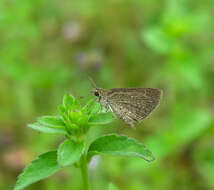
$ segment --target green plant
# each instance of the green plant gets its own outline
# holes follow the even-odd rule
[[[28,166],[24,170],[19,176],[16,184],[14,190],[19,190],[35,182],[50,176],[57,171],[72,164],[81,169],[84,190],[90,190],[88,176],[88,164],[94,155],[108,155],[131,156],[135,156],[140,157],[148,161],[154,160],[154,158],[150,151],[147,150],[144,145],[137,142],[133,139],[121,135],[111,134],[99,137],[89,145],[87,141],[87,135],[90,127],[107,124],[111,122],[114,118],[111,112],[102,111],[100,105],[92,100],[88,102],[86,106],[82,107],[78,101],[70,94],[66,94],[63,99],[63,104],[59,106],[59,116],[44,116],[38,118],[36,123],[30,124],[27,126],[41,132],[62,134],[66,136],[66,140],[62,142],[57,150],[49,151],[42,154]],[[111,183],[110,189],[117,189]]]

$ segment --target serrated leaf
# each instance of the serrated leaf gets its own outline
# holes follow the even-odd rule
[[[101,113],[93,115],[90,117],[89,117],[88,121],[89,125],[102,125],[107,124],[113,121],[114,119],[113,113],[111,112],[107,112],[105,113]]]
[[[62,126],[53,127],[47,126],[37,122],[38,123],[28,124],[27,126],[38,131],[46,133],[59,134],[66,134],[66,131],[64,127]]]
[[[64,128],[65,126],[65,125],[61,117],[57,116],[41,116],[43,117],[39,117],[37,120],[38,122],[44,125],[55,128]]]
[[[66,166],[74,163],[78,161],[80,158],[83,152],[85,147],[85,143],[83,142],[79,142],[79,143],[72,141],[74,140],[67,139],[69,140],[66,140],[60,145],[58,150],[57,153],[58,156],[57,157],[59,165],[64,166]]]
[[[15,185],[14,190],[18,190],[22,189],[27,186],[40,180],[46,178],[50,176],[60,169],[60,168],[57,162],[57,151],[49,151],[51,152],[47,152],[39,156],[37,159],[33,160],[31,164],[24,169],[23,173],[18,176],[18,179]]]
[[[110,182],[108,190],[118,190],[118,188],[116,188],[116,186],[111,183]]]
[[[147,161],[153,161],[154,159],[153,155],[152,154],[143,144],[139,143],[135,140],[127,137],[128,136],[120,136],[113,134],[109,135],[103,136],[95,140],[90,146],[88,150],[88,154],[87,156],[89,161],[93,155],[101,154],[102,155],[124,156],[136,156],[144,159]]]

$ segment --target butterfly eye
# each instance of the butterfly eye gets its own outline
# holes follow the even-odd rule
[[[95,96],[99,96],[99,94],[96,90],[94,93]]]

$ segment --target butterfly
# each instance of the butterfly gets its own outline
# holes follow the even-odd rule
[[[101,107],[105,107],[108,111],[110,109],[111,111],[126,123],[133,128],[134,128],[134,123],[142,121],[145,118],[159,105],[162,94],[162,90],[161,89],[153,88],[119,88],[107,89],[99,88],[95,87],[91,92],[98,98],[98,102],[100,103]]]

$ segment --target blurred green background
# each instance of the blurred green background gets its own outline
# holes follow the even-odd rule
[[[131,129],[118,119],[109,125],[92,128],[89,137],[93,139],[100,135],[114,132],[131,136],[144,143],[155,155],[156,161],[148,163],[138,158],[98,157],[90,164],[90,177],[93,190],[106,190],[110,182],[114,184],[121,190],[209,190],[214,189],[214,66],[214,5],[213,0],[110,0],[106,1],[96,0],[39,0],[35,1],[23,0],[0,0],[0,190],[11,190],[18,174],[22,171],[23,167],[38,155],[48,150],[55,149],[64,138],[60,136],[39,133],[26,127],[26,123],[33,123],[37,116],[57,114],[57,105],[61,103],[63,95],[67,92],[71,93],[83,103],[92,98],[90,91],[92,87],[88,79],[88,75],[92,77],[98,86],[105,88],[128,87],[154,87],[162,88],[164,92],[160,107],[147,119],[137,126],[136,130]],[[30,190],[42,189],[47,190],[81,190],[81,177],[78,169],[70,167],[45,180],[32,185],[25,189]]]

